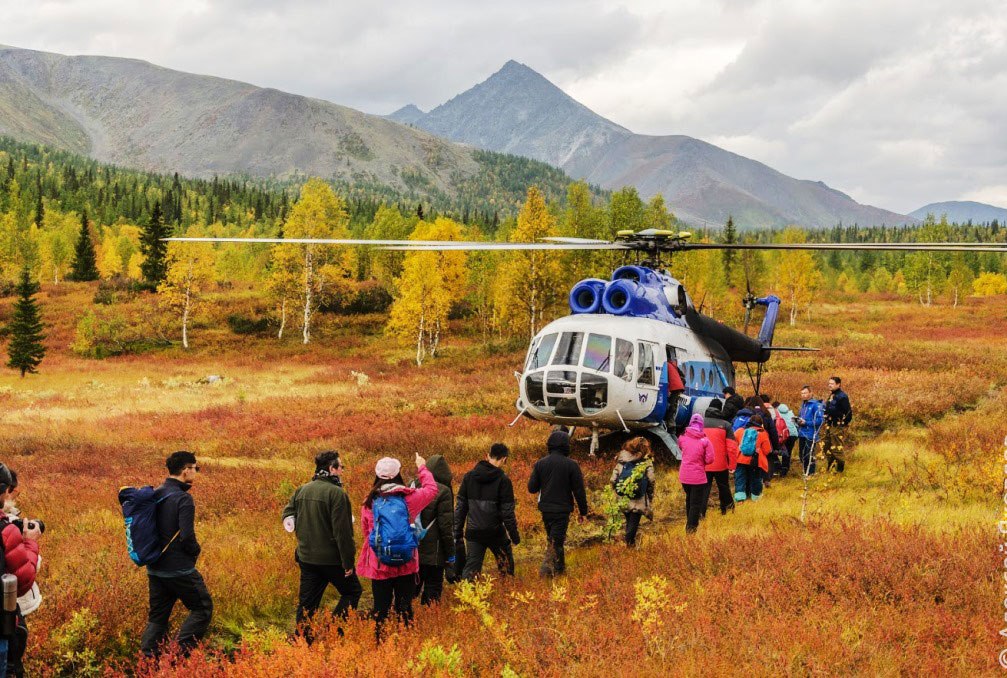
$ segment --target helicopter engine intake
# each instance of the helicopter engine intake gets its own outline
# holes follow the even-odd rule
[[[591,278],[578,282],[571,290],[569,297],[569,304],[573,314],[598,313],[602,308],[602,298],[607,281]]]

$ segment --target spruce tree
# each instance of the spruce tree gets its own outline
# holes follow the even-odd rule
[[[70,274],[71,279],[80,282],[97,280],[99,276],[94,245],[91,237],[86,209],[84,210],[81,220],[81,227],[75,250],[75,255]]]
[[[731,274],[737,253],[735,250],[727,249],[722,251],[724,274],[725,280],[729,286],[732,282]],[[730,215],[726,223],[724,233],[724,244],[733,244],[737,242],[737,232],[733,220],[733,216]]]
[[[160,200],[154,204],[148,226],[142,231],[140,246],[145,259],[141,265],[141,270],[145,280],[151,284],[156,285],[165,279],[167,271],[166,253],[168,244],[162,239],[168,236],[168,231],[164,223]]]
[[[37,303],[33,296],[39,289],[39,285],[31,279],[29,270],[26,266],[22,271],[21,278],[17,288],[18,299],[15,304],[13,316],[8,326],[11,339],[8,348],[8,367],[19,370],[22,378],[28,373],[35,373],[37,367],[45,356],[46,349],[42,342],[45,337]]]

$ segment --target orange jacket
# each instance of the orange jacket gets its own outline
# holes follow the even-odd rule
[[[768,461],[768,456],[772,451],[771,443],[767,432],[761,427],[748,427],[739,429],[735,433],[735,437],[740,451],[745,432],[749,428],[755,428],[758,432],[756,447],[758,454],[758,464],[760,468],[768,473],[769,468]],[[753,457],[742,455],[739,450],[739,455],[737,459],[737,464],[742,465],[750,465]]]

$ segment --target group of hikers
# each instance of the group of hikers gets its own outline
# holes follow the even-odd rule
[[[521,544],[513,485],[505,469],[511,451],[504,443],[494,443],[462,480],[455,495],[451,470],[443,455],[415,456],[415,478],[407,485],[400,460],[388,456],[375,463],[373,483],[359,510],[363,542],[358,551],[355,541],[353,508],[341,481],[344,469],[339,453],[330,449],[315,456],[313,479],[296,489],[280,516],[283,528],[296,536],[295,560],[301,572],[296,618],[298,632],[312,643],[311,621],[329,584],[340,594],[332,615],[341,619],[357,608],[363,592],[359,577],[370,579],[377,638],[392,611],[405,625],[412,622],[414,598],[426,605],[440,601],[445,581],[472,580],[481,573],[487,550],[492,553],[502,577],[515,574],[513,547]],[[830,396],[824,404],[805,385],[799,413],[765,395],[742,399],[733,388],[724,388],[723,399],[713,399],[703,412],[695,412],[678,438],[682,456],[678,474],[685,496],[687,534],[695,532],[706,513],[713,485],[717,487],[721,514],[732,511],[739,502],[759,500],[774,478],[788,475],[792,451],[797,446],[804,474],[815,474],[817,445],[821,444],[827,467],[842,473],[845,467],[845,432],[853,413],[839,377],[829,379]],[[187,654],[208,631],[214,602],[196,565],[201,549],[194,530],[195,505],[190,491],[201,471],[193,452],[177,450],[166,459],[168,478],[158,487],[120,489],[130,557],[147,568],[150,608],[140,647],[145,656],[156,657],[165,649],[173,607],[180,601],[189,611],[175,638],[180,651]],[[559,426],[547,437],[547,454],[533,465],[526,491],[536,496],[547,543],[539,573],[550,578],[566,572],[565,543],[572,514],[582,521],[590,514],[580,465],[570,457],[570,434]],[[634,548],[643,516],[652,519],[656,482],[649,440],[637,435],[622,445],[609,480],[625,519],[625,544]],[[4,515],[0,520],[5,572],[16,576],[17,591],[23,607],[37,603],[38,523],[16,521],[17,476],[0,463],[0,500],[4,501]],[[18,639],[0,634],[0,663],[9,656],[16,666],[27,635],[22,608],[17,615]]]
[[[796,416],[789,406],[763,394],[744,399],[731,387],[724,388],[723,399],[712,399],[704,413],[694,413],[687,428],[677,437],[682,456],[678,475],[686,495],[686,531],[695,532],[706,513],[712,488],[716,484],[721,514],[734,510],[737,503],[759,500],[774,478],[788,476],[793,451],[796,446],[805,476],[815,475],[817,468],[816,458],[819,445],[829,471],[844,472],[846,430],[853,416],[849,398],[841,388],[842,380],[838,376],[828,379],[830,395],[824,404],[814,397],[812,386],[806,385],[801,389],[802,404]],[[627,520],[626,542],[631,544],[636,534]],[[730,478],[733,473],[734,491],[730,489]]]
[[[510,451],[504,443],[495,443],[462,479],[455,495],[451,470],[443,455],[415,456],[415,479],[406,484],[399,459],[384,457],[375,464],[373,483],[360,508],[363,543],[358,551],[353,532],[353,508],[342,482],[344,468],[338,452],[329,450],[316,455],[313,479],[296,489],[280,516],[283,528],[296,536],[295,560],[301,572],[296,618],[299,633],[312,643],[311,621],[329,584],[340,594],[332,615],[341,619],[357,608],[363,592],[359,577],[370,579],[377,638],[392,611],[405,624],[412,623],[414,599],[425,605],[440,601],[444,583],[473,579],[481,573],[487,550],[493,554],[500,576],[515,574],[513,547],[520,544],[513,485],[505,470]],[[798,447],[804,474],[815,474],[816,447],[820,442],[828,467],[843,473],[845,429],[852,419],[852,408],[837,376],[829,380],[830,396],[823,405],[805,385],[799,413],[764,395],[744,400],[731,388],[694,415],[678,439],[682,453],[679,476],[685,495],[687,533],[695,532],[706,513],[712,486],[716,484],[722,515],[746,500],[758,501],[773,478],[788,475],[793,447]],[[140,643],[143,654],[157,657],[167,640],[169,618],[177,600],[190,610],[175,639],[181,651],[186,653],[206,634],[214,604],[195,563],[201,550],[194,531],[194,503],[189,491],[199,474],[195,454],[180,450],[167,458],[168,479],[151,493],[156,506],[156,543],[165,545],[147,566],[151,612]],[[545,577],[565,572],[565,542],[572,513],[583,521],[590,513],[580,464],[570,458],[570,434],[558,427],[547,437],[547,454],[534,464],[526,489],[536,496],[547,542],[540,572]],[[634,547],[642,517],[652,518],[656,481],[649,440],[639,435],[624,443],[609,480],[625,516],[625,544]]]

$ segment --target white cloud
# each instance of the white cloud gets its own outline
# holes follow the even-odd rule
[[[460,0],[420,3],[395,0],[359,4],[321,0],[146,0],[142,3],[127,0],[0,0],[0,43],[50,51],[141,58],[171,68],[232,78],[329,100],[373,113],[385,113],[412,101],[427,110],[482,80],[511,58],[530,65],[597,112],[639,133],[693,135],[766,163],[792,176],[824,181],[860,200],[904,212],[934,201],[981,196],[1007,207],[1003,174],[1007,163],[1007,7],[1001,0],[816,0],[632,0],[566,0],[483,3]]]

